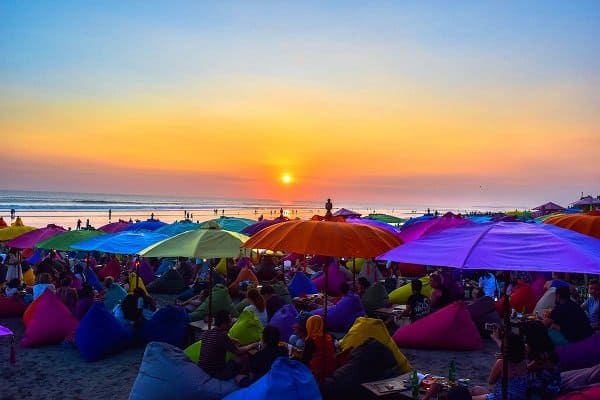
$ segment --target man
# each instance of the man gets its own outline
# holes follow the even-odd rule
[[[450,304],[451,302],[451,296],[448,287],[444,285],[442,276],[438,273],[432,273],[430,276],[430,285],[432,290],[430,297],[430,302],[431,312],[436,311]]]
[[[584,302],[581,306],[587,315],[590,323],[594,329],[599,329],[600,327],[599,321],[600,317],[600,282],[596,280],[590,280],[588,284],[588,289],[589,297]]]
[[[558,328],[567,341],[572,342],[577,342],[586,338],[592,335],[593,331],[588,318],[584,311],[574,302],[570,299],[570,288],[563,286],[556,287],[556,303],[549,317],[544,320],[545,327],[553,327]]]
[[[412,295],[408,298],[407,302],[407,306],[403,314],[410,317],[412,323],[419,319],[429,314],[431,310],[430,305],[429,299],[425,296],[421,294],[422,286],[422,281],[418,279],[413,279],[411,282]]]
[[[280,297],[276,293],[271,285],[263,285],[261,289],[260,293],[263,297],[265,301],[268,319],[269,322],[273,316],[284,304]]]
[[[255,381],[265,375],[270,369],[275,360],[279,357],[287,357],[288,353],[287,348],[279,346],[280,334],[277,328],[270,326],[266,326],[263,331],[262,338],[262,345],[257,353],[251,356],[249,364],[250,380]]]

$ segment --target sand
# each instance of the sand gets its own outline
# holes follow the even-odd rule
[[[13,367],[8,363],[9,358],[8,341],[4,338],[0,338],[0,380],[3,384],[0,390],[0,399],[127,399],[131,388],[136,377],[145,348],[134,348],[93,363],[84,362],[76,349],[59,345],[27,349],[17,346],[17,362]],[[448,364],[453,358],[457,363],[457,378],[470,378],[472,384],[485,385],[497,348],[493,342],[486,340],[483,350],[470,352],[433,351],[401,349],[411,363],[420,371],[446,376],[448,372]],[[20,317],[11,319],[0,319],[0,324],[14,331],[17,342],[25,331]],[[158,306],[174,302],[172,296],[157,296]]]

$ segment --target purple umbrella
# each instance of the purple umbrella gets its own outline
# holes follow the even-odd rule
[[[33,248],[37,243],[49,238],[60,233],[66,232],[64,228],[50,223],[47,227],[28,232],[24,234],[19,236],[12,240],[7,242],[6,246],[21,249]]]
[[[387,231],[395,235],[396,236],[400,237],[400,233],[399,230],[384,222],[379,221],[375,220],[360,218],[346,218],[346,222],[363,224],[377,227]]]
[[[276,224],[284,222],[289,221],[289,218],[285,217],[278,217],[272,220],[266,219],[253,224],[246,227],[240,232],[244,234],[251,236],[265,228]]]
[[[119,222],[109,223],[97,229],[99,230],[108,233],[116,233],[121,231],[131,225],[131,223],[123,221],[117,221]]]
[[[487,269],[496,270],[592,273],[596,274],[600,273],[600,240],[589,236],[547,224],[533,224],[517,222],[500,222],[491,224],[477,224],[452,228],[432,234],[415,241],[404,244],[381,255],[377,259],[426,265],[455,267],[467,269]]]
[[[425,235],[430,234],[454,227],[473,224],[472,221],[459,217],[444,216],[444,217],[425,220],[412,224],[408,227],[400,232],[400,238],[406,243],[420,238]]]

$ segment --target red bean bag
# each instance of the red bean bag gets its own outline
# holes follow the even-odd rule
[[[16,297],[0,297],[0,318],[6,318],[17,317],[22,316],[28,306],[20,299]]]
[[[403,263],[398,263],[399,270],[402,277],[421,277],[427,275],[426,267],[423,265]]]
[[[296,272],[288,285],[288,289],[290,294],[292,298],[301,296],[305,295],[314,294],[318,293],[318,289],[314,284],[308,277],[307,275],[302,272]]]
[[[119,279],[121,274],[121,267],[119,263],[116,259],[112,259],[98,272],[97,276],[98,274],[99,279],[103,280],[109,276],[113,277],[116,282]]]
[[[531,286],[523,281],[519,280],[516,286],[513,288],[512,293],[509,299],[510,307],[512,309],[514,308],[518,313],[525,311],[525,313],[532,313],[535,307],[537,300]],[[501,297],[496,303],[496,310],[500,316],[504,316],[504,297]]]
[[[228,288],[231,296],[237,296],[239,287],[239,283],[243,281],[251,281],[255,287],[259,285],[259,281],[255,274],[249,268],[245,267],[240,270],[240,271],[235,281],[230,284]]]
[[[31,347],[45,345],[58,344],[67,337],[73,335],[78,326],[79,322],[73,315],[60,299],[60,298],[50,291],[44,291],[44,293],[37,299],[38,303],[32,313],[31,318],[21,339],[20,343],[22,347]]]
[[[597,386],[592,386],[573,392],[561,395],[555,400],[595,400],[600,399],[600,385],[595,385]]]
[[[365,316],[365,311],[359,296],[350,292],[349,294],[345,296],[336,304],[328,308],[327,317],[327,329],[336,332],[347,332],[352,326],[357,318],[360,317]],[[323,309],[320,308],[311,312],[315,315],[323,315]]]
[[[273,316],[269,322],[268,325],[272,326],[278,329],[280,333],[280,337],[282,341],[287,341],[293,332],[293,326],[296,322],[296,318],[298,313],[295,307],[291,304],[287,304],[278,310]]]
[[[393,336],[393,339],[399,347],[423,349],[462,350],[476,350],[481,348],[483,344],[482,340],[478,331],[465,304],[461,301],[457,301],[433,313],[410,324],[402,327],[397,330]]]
[[[29,324],[33,316],[42,296],[40,296],[30,304],[29,305],[24,312],[23,317],[23,323],[26,328]]]
[[[328,265],[328,282],[327,289],[329,294],[333,296],[342,296],[341,286],[346,280],[345,274],[341,270],[337,264],[332,263]],[[315,285],[319,291],[325,291],[325,272],[316,278],[312,280]]]
[[[559,365],[562,371],[580,369],[594,366],[600,362],[600,332],[599,332],[581,341],[562,346],[557,346],[557,351],[559,358]]]

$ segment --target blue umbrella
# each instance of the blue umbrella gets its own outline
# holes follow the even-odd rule
[[[241,233],[243,229],[257,222],[257,221],[249,219],[243,218],[232,217],[220,216],[222,217],[203,222],[200,226],[202,228],[209,228],[211,224],[217,223],[221,228],[221,229],[239,233]]]
[[[168,225],[167,224],[161,221],[152,219],[149,219],[149,220],[138,222],[129,226],[124,229],[124,231],[137,231],[141,230],[154,231],[166,225]]]
[[[164,234],[169,236],[173,236],[177,234],[192,230],[200,229],[200,224],[195,223],[188,221],[183,221],[181,222],[176,222],[171,224],[165,225],[159,228],[154,231],[155,233]]]
[[[116,254],[136,254],[141,250],[168,237],[167,235],[144,231],[132,232],[125,231],[117,233],[105,235],[80,242],[71,246],[74,249],[88,251],[97,251]]]
[[[401,229],[403,229],[413,224],[414,223],[431,219],[436,218],[434,215],[422,215],[422,216],[411,218],[405,222],[404,223]]]

